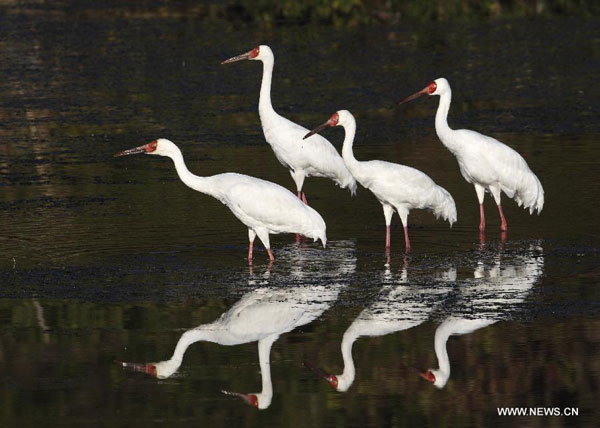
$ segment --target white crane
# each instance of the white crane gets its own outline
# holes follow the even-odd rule
[[[411,247],[408,234],[407,219],[410,209],[430,209],[437,218],[441,217],[452,225],[456,220],[457,216],[455,204],[451,195],[443,188],[435,183],[429,176],[414,168],[402,165],[378,160],[364,161],[359,161],[355,159],[352,148],[356,129],[356,123],[352,114],[346,110],[340,110],[332,115],[330,119],[307,134],[304,138],[307,138],[329,126],[342,126],[346,132],[342,150],[342,157],[349,170],[359,183],[372,192],[382,205],[386,224],[386,251],[389,252],[391,239],[390,226],[393,213],[395,209],[401,219],[404,229],[406,252],[410,251]]]
[[[434,345],[435,352],[438,362],[438,369],[430,369],[419,375],[439,388],[444,388],[450,376],[450,361],[446,347],[449,336],[470,334],[477,330],[488,326],[500,320],[508,318],[513,307],[524,301],[532,288],[543,273],[544,261],[541,248],[537,245],[531,245],[528,251],[522,255],[516,256],[514,261],[502,264],[501,255],[497,256],[494,266],[486,271],[483,262],[479,262],[474,274],[475,281],[466,281],[460,285],[460,298],[456,305],[457,309],[455,313],[447,317],[438,327],[435,332]],[[460,310],[464,305],[464,311]]]
[[[349,189],[354,196],[356,189],[356,181],[346,167],[342,159],[330,142],[320,136],[308,142],[302,138],[309,130],[279,115],[274,109],[271,102],[271,86],[274,61],[274,55],[269,46],[261,45],[248,52],[231,58],[222,62],[222,64],[230,63],[242,60],[258,60],[263,62],[263,73],[259,101],[259,114],[266,141],[270,144],[279,162],[288,169],[296,185],[297,195],[306,203],[306,195],[302,189],[305,178],[310,176],[330,178],[340,187]]]
[[[116,153],[115,157],[141,153],[164,156],[172,159],[180,179],[189,187],[197,191],[213,196],[227,206],[238,219],[248,227],[249,243],[248,260],[252,262],[253,252],[253,242],[257,235],[267,250],[270,260],[274,261],[274,257],[270,248],[269,234],[288,233],[297,233],[316,240],[320,239],[325,248],[326,242],[326,226],[321,216],[313,209],[300,201],[288,190],[274,183],[253,177],[235,173],[223,173],[208,177],[202,177],[192,174],[185,165],[182,153],[176,145],[169,140],[160,138],[145,145]]]
[[[319,368],[315,370],[319,376],[325,379],[339,392],[346,392],[355,381],[356,371],[352,351],[353,344],[360,337],[367,336],[371,337],[387,335],[417,327],[428,319],[429,315],[436,307],[436,303],[440,302],[450,291],[450,286],[456,279],[456,269],[451,268],[446,271],[427,278],[425,284],[410,284],[407,278],[407,270],[406,265],[401,274],[400,280],[394,283],[387,284],[383,287],[377,300],[363,310],[347,329],[344,334],[341,345],[341,350],[344,366],[342,374],[336,375],[329,375]],[[390,279],[391,275],[388,268],[386,274],[386,280]]]
[[[262,287],[246,294],[232,307],[212,323],[204,324],[184,332],[180,338],[170,359],[153,363],[141,363],[117,362],[124,368],[149,374],[160,379],[171,377],[181,366],[184,354],[190,345],[199,341],[211,342],[226,346],[230,346],[258,341],[259,362],[262,380],[262,392],[244,394],[222,390],[223,394],[239,397],[252,406],[263,410],[270,406],[273,394],[270,365],[270,353],[272,345],[281,335],[313,321],[334,303],[341,289],[341,283],[322,286],[300,286],[286,289],[281,287]]]
[[[424,94],[441,96],[435,119],[435,127],[437,135],[444,145],[454,154],[458,161],[461,173],[467,182],[474,184],[480,207],[480,223],[479,228],[482,233],[485,229],[485,221],[483,201],[485,192],[491,193],[497,205],[501,221],[501,230],[506,231],[508,227],[501,205],[501,192],[505,193],[509,198],[514,198],[518,205],[529,209],[531,215],[535,209],[540,214],[544,203],[544,191],[540,182],[521,155],[511,148],[495,139],[470,130],[463,129],[454,130],[449,127],[447,120],[451,99],[451,88],[446,78],[438,78],[420,91],[402,100],[400,105]]]

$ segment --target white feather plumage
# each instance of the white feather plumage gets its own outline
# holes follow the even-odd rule
[[[407,219],[410,209],[427,209],[432,211],[437,218],[441,217],[452,225],[457,219],[456,207],[452,196],[444,189],[436,184],[429,176],[414,168],[402,165],[378,160],[366,161],[359,161],[355,159],[352,148],[356,129],[356,123],[352,114],[346,110],[340,110],[334,114],[330,120],[314,130],[311,135],[327,126],[342,126],[345,130],[345,137],[342,150],[342,157],[348,169],[359,183],[372,192],[383,206],[387,229],[386,234],[386,248],[389,249],[390,239],[390,232],[389,228],[394,209],[399,215],[405,230],[406,250],[410,250],[407,228]],[[309,140],[315,136],[310,136]]]
[[[491,193],[497,205],[501,219],[501,229],[506,231],[507,225],[501,206],[501,193],[504,192],[509,198],[513,198],[519,206],[529,209],[531,215],[535,210],[539,214],[543,208],[544,202],[544,190],[537,176],[532,172],[527,163],[519,153],[494,138],[466,129],[454,130],[449,127],[447,120],[451,99],[451,89],[447,79],[439,78],[420,91],[404,99],[401,103],[407,102],[424,94],[433,95],[438,95],[440,99],[435,119],[435,126],[436,132],[441,141],[456,157],[462,174],[466,181],[474,185],[480,205],[480,231],[485,230],[485,222],[483,206],[483,201],[485,192]]]
[[[139,153],[165,156],[172,159],[181,180],[189,187],[200,192],[213,196],[227,206],[238,219],[248,227],[250,244],[249,259],[252,259],[252,245],[256,234],[260,239],[273,259],[270,249],[269,234],[290,233],[297,233],[316,240],[321,240],[322,244],[326,246],[326,225],[319,213],[301,201],[288,190],[277,184],[250,176],[236,173],[223,173],[208,177],[202,177],[192,174],[186,166],[180,149],[173,143],[166,139],[159,139],[146,145],[118,153],[116,156]]]
[[[319,136],[309,142],[302,139],[309,130],[279,115],[274,109],[271,102],[271,86],[274,62],[274,55],[269,46],[261,45],[247,53],[223,61],[229,63],[244,59],[263,61],[263,72],[259,102],[259,113],[262,127],[266,140],[271,146],[279,162],[288,169],[295,183],[298,193],[302,192],[303,184],[306,177],[323,177],[331,179],[340,187],[347,188],[354,194],[356,190],[356,181],[346,167],[342,159],[330,142]]]

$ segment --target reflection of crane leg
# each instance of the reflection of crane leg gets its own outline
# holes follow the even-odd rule
[[[36,300],[33,300],[33,305],[35,309],[38,325],[42,331],[44,343],[48,344],[50,339],[49,332],[50,330],[47,325],[45,319],[44,314],[44,310],[40,303]]]

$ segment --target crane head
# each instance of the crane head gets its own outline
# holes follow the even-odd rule
[[[175,152],[179,151],[176,145],[169,140],[164,138],[160,138],[152,141],[150,143],[119,152],[113,155],[113,157],[118,157],[136,154],[147,154],[165,156],[172,156]]]
[[[141,153],[150,154],[154,153],[158,147],[158,140],[155,140],[147,144],[129,149],[119,152],[113,155],[113,157],[118,157]]]
[[[125,369],[132,371],[145,373],[150,375],[153,377],[158,377],[157,369],[155,364],[149,363],[134,363],[119,361],[114,361],[119,365]]]
[[[421,90],[405,98],[399,102],[399,105],[407,102],[417,98],[424,94],[431,95],[441,95],[446,92],[450,89],[448,81],[444,78],[440,78],[433,81],[427,86]]]
[[[419,373],[419,376],[431,383],[435,383],[436,379],[436,378],[432,371],[430,370],[428,370],[424,373]]]
[[[123,368],[132,371],[145,373],[153,377],[160,379],[165,379],[175,374],[180,366],[181,362],[175,359],[152,363],[135,363],[119,361],[115,361]]]
[[[263,45],[259,45],[250,51],[240,55],[235,56],[226,60],[222,61],[221,64],[226,64],[243,60],[258,60],[263,59],[261,53],[267,54],[271,49],[267,46]]]
[[[319,132],[327,127],[332,126],[337,126],[339,123],[340,115],[339,117],[339,112],[335,112],[329,119],[329,120],[315,128],[304,136],[303,139],[305,139]]]
[[[304,361],[303,364],[312,371],[318,378],[327,381],[336,391],[343,392],[347,391],[353,382],[353,377],[349,379],[346,375],[342,374],[338,376],[326,373],[324,370],[318,367],[307,361]]]
[[[444,388],[448,381],[449,377],[449,372],[440,370],[434,370],[430,369],[423,373],[418,373],[421,377],[429,382],[439,389]]]
[[[245,394],[241,393],[222,390],[221,392],[226,395],[231,396],[237,397],[241,399],[249,405],[258,409],[264,409],[270,405],[270,400],[268,400],[266,407],[261,405],[257,394]]]

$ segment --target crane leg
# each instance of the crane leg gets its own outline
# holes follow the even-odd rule
[[[388,253],[391,247],[391,234],[390,225],[387,225],[386,228],[386,238],[385,247]]]
[[[499,203],[498,205],[498,209],[501,220],[501,224],[500,228],[502,232],[506,232],[508,228],[507,222],[505,218],[503,212],[502,207]]]
[[[305,204],[307,204],[306,199],[306,197],[303,191],[302,192],[303,185],[305,178],[305,174],[303,170],[299,170],[295,171],[291,170],[289,171],[296,185],[298,198],[302,200]]]
[[[391,245],[391,231],[390,229],[391,221],[393,214],[394,210],[392,206],[388,205],[383,205],[384,216],[386,224],[386,252],[389,252]]]
[[[253,243],[256,236],[256,234],[252,229],[248,229],[249,242],[248,259],[249,262],[252,262],[253,254]]]
[[[497,205],[499,214],[500,215],[501,223],[500,229],[505,232],[508,229],[507,222],[504,216],[501,204],[501,192],[500,188],[490,186],[490,191],[492,194]]]
[[[301,241],[301,235],[297,233],[296,233],[295,237],[296,239],[296,243],[299,245]],[[298,189],[297,194],[298,199],[302,200],[302,191]]]
[[[484,232],[485,230],[485,219],[483,201],[484,203],[485,188],[482,186],[478,184],[474,184],[475,189],[479,203],[480,211],[480,223],[479,228],[480,232]]]
[[[479,248],[481,251],[484,247],[486,241],[485,234],[485,230],[480,230],[479,233],[479,238],[480,244]]]
[[[259,238],[262,242],[269,255],[269,259],[272,263],[275,259],[272,252],[270,248],[269,233],[266,229],[259,228],[255,231]]]
[[[479,229],[481,233],[484,233],[485,231],[485,221],[484,206],[482,202],[479,206],[480,210],[480,220]]]
[[[404,226],[404,232],[406,249],[406,253],[410,252],[411,248],[411,246],[408,234],[408,230],[407,226]]]
[[[299,190],[297,193],[297,195],[298,199],[303,200],[301,201],[307,205],[308,205],[307,198],[306,200],[306,195],[304,191]]]
[[[296,233],[295,237],[296,239],[296,243],[299,244],[300,244],[301,240],[301,235],[297,233]],[[298,189],[297,194],[298,199],[302,200],[302,193],[303,193],[300,189],[299,191]]]
[[[399,209],[397,206],[397,210],[401,219],[402,224],[404,229],[405,245],[405,249],[406,253],[410,252],[411,248],[410,240],[409,240],[407,223],[408,211],[403,209]]]

